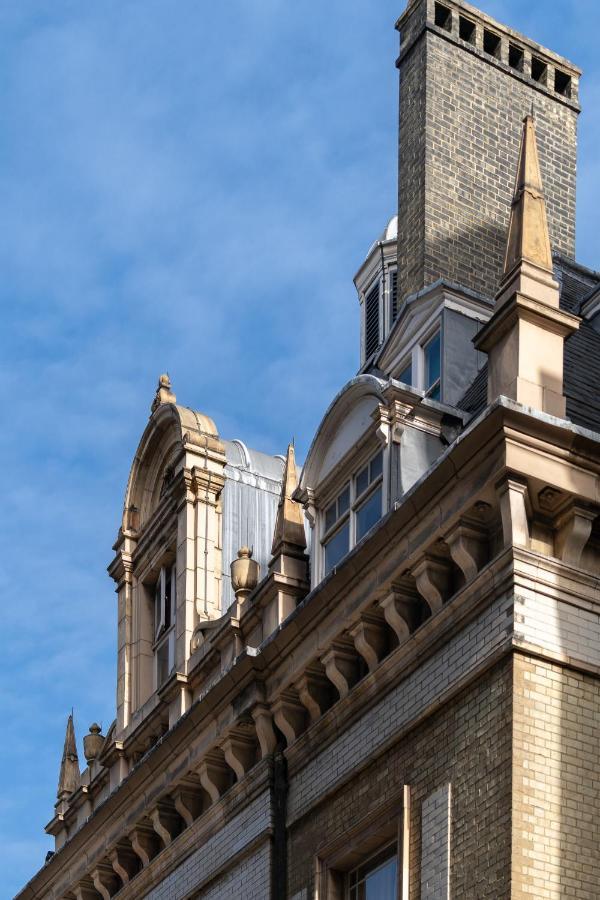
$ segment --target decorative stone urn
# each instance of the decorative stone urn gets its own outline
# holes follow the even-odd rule
[[[101,733],[101,729],[99,725],[94,722],[89,729],[89,733],[83,738],[84,752],[85,757],[89,765],[95,760],[96,760],[100,753],[104,744],[105,738]]]
[[[236,599],[239,603],[243,603],[258,584],[260,569],[258,562],[252,559],[252,550],[247,547],[243,547],[238,550],[238,558],[231,563],[231,580]]]

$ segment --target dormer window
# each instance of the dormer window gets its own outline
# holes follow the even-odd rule
[[[364,535],[380,520],[382,513],[382,491],[383,457],[382,450],[358,474],[355,478],[355,520],[356,542],[360,541]]]
[[[154,597],[154,643],[153,648],[155,657],[156,688],[160,687],[170,674],[174,666],[176,603],[176,567],[173,565],[168,567],[162,567],[155,586]]]
[[[323,520],[323,534],[322,543],[324,558],[324,574],[328,574],[341,560],[357,542],[361,540],[380,519],[383,511],[383,452],[379,451],[365,466],[360,469],[325,510]]]
[[[325,561],[325,573],[329,572],[350,549],[350,485],[346,485],[336,499],[327,508],[325,512],[325,538],[323,542]]]
[[[441,369],[441,339],[440,332],[438,332],[423,345],[424,375],[424,383],[423,388],[430,397],[435,400],[439,400],[441,395],[440,385]]]

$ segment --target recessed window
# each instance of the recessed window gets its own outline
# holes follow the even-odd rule
[[[412,387],[413,382],[412,369],[412,363],[408,363],[398,376],[398,380],[402,383]]]
[[[568,74],[556,69],[555,72],[555,91],[561,95],[570,98],[572,91],[572,79]]]
[[[435,24],[439,27],[449,32],[452,32],[452,14],[451,9],[440,3],[435,3]]]
[[[523,72],[524,66],[524,52],[522,48],[512,43],[509,46],[509,66],[516,70],[516,71]]]
[[[154,648],[156,669],[156,686],[160,687],[164,683],[174,667],[175,633],[176,601],[176,567],[174,565],[167,567],[162,567],[154,589]]]
[[[396,846],[393,846],[380,853],[349,873],[347,894],[348,900],[397,900],[398,876],[398,862]]]
[[[331,571],[348,552],[350,548],[350,523],[349,519],[350,501],[350,485],[347,484],[333,503],[328,506],[325,512],[325,532],[326,536],[323,542],[325,561],[325,574]]]
[[[475,44],[476,40],[476,26],[473,21],[463,16],[459,16],[459,35],[461,39],[471,44]]]
[[[431,398],[436,400],[440,400],[441,352],[441,338],[439,330],[423,347],[424,371],[424,389]]]
[[[359,541],[381,519],[383,508],[383,451],[378,451],[367,464],[360,469],[326,509],[324,515],[324,535],[322,541],[324,556],[324,574],[328,574],[342,559],[354,544]]]
[[[532,79],[537,82],[545,85],[547,84],[548,66],[544,61],[534,56],[532,59],[532,66],[531,71]]]
[[[376,351],[379,345],[379,280],[370,289],[365,298],[365,359],[369,359]]]
[[[485,52],[489,55],[499,59],[501,55],[501,39],[499,35],[494,32],[484,29],[484,34],[483,47]]]

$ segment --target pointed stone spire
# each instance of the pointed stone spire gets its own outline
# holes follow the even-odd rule
[[[74,727],[72,713],[68,718],[63,753],[60,770],[57,794],[58,802],[66,800],[80,785],[80,773]]]
[[[564,340],[579,328],[579,318],[560,310],[560,287],[554,277],[546,208],[542,187],[533,116],[529,115],[524,121],[515,193],[512,205],[503,278],[497,295],[494,314],[473,340],[477,349],[488,354],[488,404],[505,395],[523,405],[564,419],[566,412],[563,371]]]
[[[290,549],[296,552],[303,552],[306,547],[306,540],[302,505],[291,498],[298,484],[295,460],[294,444],[290,443],[287,450],[281,492],[277,514],[272,547],[272,557]]]
[[[503,280],[509,277],[517,266],[525,261],[552,272],[552,256],[548,226],[547,214],[540,169],[534,120],[533,115],[527,115],[524,121],[514,198],[512,204]]]

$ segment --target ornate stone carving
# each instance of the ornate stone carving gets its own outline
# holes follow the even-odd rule
[[[230,782],[229,768],[224,759],[223,750],[217,749],[210,751],[198,767],[197,772],[202,786],[208,794],[213,803],[218,801],[220,797],[229,786]]]
[[[262,758],[274,752],[277,745],[277,739],[273,725],[273,717],[269,708],[266,704],[257,704],[252,711],[252,716],[256,727],[256,731],[259,742],[261,754]]]
[[[274,718],[277,726],[284,735],[289,746],[298,738],[305,728],[306,711],[297,694],[293,689],[287,689],[274,701],[273,706]]]
[[[441,609],[449,594],[450,568],[447,562],[437,557],[425,555],[416,565],[412,571],[419,592],[428,605],[433,615]]]
[[[337,689],[341,699],[347,695],[358,677],[358,662],[352,641],[340,639],[335,641],[329,649],[321,658],[327,676]]]
[[[385,627],[381,619],[376,615],[365,613],[357,623],[348,630],[353,639],[356,649],[366,662],[370,672],[374,671],[383,656],[387,646]]]

